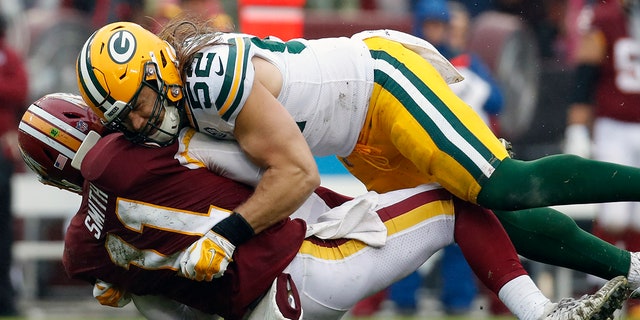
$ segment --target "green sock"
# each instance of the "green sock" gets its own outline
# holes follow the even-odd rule
[[[611,202],[620,201],[640,201],[640,168],[626,166],[610,163],[586,159],[573,155],[563,154],[545,157],[531,161],[524,161],[506,158],[497,168],[491,177],[483,185],[477,199],[478,204],[490,209],[513,210],[569,204]]]
[[[569,216],[550,208],[539,208],[517,211],[494,211],[510,237],[518,253],[530,259],[540,262],[568,268],[597,276],[602,278],[609,279],[619,275],[627,276],[630,266],[630,253],[606,242],[581,229]]]

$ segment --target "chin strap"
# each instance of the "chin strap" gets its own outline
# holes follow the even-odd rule
[[[177,107],[169,106],[164,106],[165,112],[162,122],[155,132],[147,137],[151,141],[162,145],[171,142],[175,139],[180,128],[180,116]]]

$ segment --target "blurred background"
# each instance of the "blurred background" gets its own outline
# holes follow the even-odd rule
[[[477,97],[483,85],[455,88],[462,98],[479,111],[498,135],[512,142],[516,158],[527,159],[564,152],[565,131],[575,64],[575,51],[580,30],[580,20],[591,7],[590,0],[463,0],[453,1],[431,0],[78,0],[0,0],[0,13],[6,22],[5,43],[23,59],[28,81],[23,108],[43,95],[54,92],[78,92],[75,74],[75,60],[82,45],[94,30],[110,22],[121,20],[133,21],[154,30],[183,10],[207,15],[221,31],[237,31],[261,36],[274,35],[282,39],[345,36],[367,29],[395,29],[423,37],[431,42],[450,59],[472,52],[482,63],[486,82],[498,91],[499,103],[489,106],[488,95]],[[100,306],[92,299],[90,285],[68,279],[60,263],[65,224],[79,206],[79,197],[41,184],[15,160],[10,182],[10,220],[0,223],[12,226],[10,278],[15,300],[15,316],[37,319],[64,319],[79,318],[139,318],[133,308],[115,309]],[[386,318],[396,315],[436,317],[450,315],[475,317],[510,315],[472,276],[466,276],[457,257],[443,253],[424,266],[410,279],[359,304],[351,316]],[[594,285],[585,275],[568,270],[525,261],[526,266],[545,293],[553,299],[590,292]],[[317,158],[324,185],[350,196],[364,192],[364,187],[347,173],[335,157]],[[591,206],[568,206],[560,209],[572,216],[586,230],[591,230],[596,210]],[[456,65],[461,69],[473,69],[461,59]],[[440,39],[428,37],[438,30],[442,30]],[[463,288],[450,286],[454,282],[464,283]],[[449,276],[443,270],[460,270]]]

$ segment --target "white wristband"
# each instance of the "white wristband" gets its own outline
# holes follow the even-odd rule
[[[591,155],[591,140],[589,130],[587,126],[578,124],[568,125],[565,131],[564,153],[577,155],[588,159]]]

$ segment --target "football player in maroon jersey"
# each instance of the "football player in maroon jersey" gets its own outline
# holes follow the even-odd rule
[[[64,265],[70,276],[95,283],[94,293],[101,303],[120,307],[129,295],[136,297],[151,295],[161,297],[192,307],[172,310],[179,312],[217,314],[229,319],[242,318],[277,279],[294,279],[289,284],[292,288],[299,287],[300,297],[293,295],[294,306],[286,304],[278,309],[294,319],[301,306],[309,317],[340,318],[358,300],[385,287],[417,268],[436,251],[455,240],[467,240],[470,263],[481,277],[521,319],[558,319],[571,315],[594,319],[610,316],[626,295],[626,278],[615,278],[597,294],[559,303],[551,303],[535,286],[524,270],[498,221],[489,211],[455,198],[437,185],[427,185],[382,194],[370,193],[351,199],[322,188],[318,189],[294,216],[305,217],[308,224],[300,219],[286,219],[259,233],[237,248],[225,274],[209,281],[193,281],[180,275],[182,259],[188,249],[220,221],[227,217],[232,208],[251,194],[252,188],[207,170],[225,164],[206,159],[207,155],[222,158],[244,154],[235,145],[223,142],[213,148],[209,137],[185,128],[177,142],[163,148],[154,149],[131,143],[118,132],[94,140],[90,130],[104,133],[97,119],[77,96],[56,94],[43,97],[28,108],[20,124],[20,145],[26,163],[47,183],[83,194],[81,208],[73,218],[65,238]],[[477,230],[472,222],[478,219],[487,220],[497,228],[491,230]],[[249,183],[260,178],[241,172],[236,177]],[[488,240],[485,231],[489,231],[494,238]],[[82,174],[73,168],[71,164],[82,169]],[[157,310],[141,309],[146,314]]]

